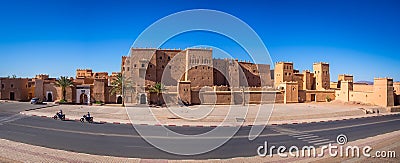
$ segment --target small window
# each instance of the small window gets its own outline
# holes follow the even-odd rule
[[[145,67],[145,64],[141,64],[141,67]],[[128,71],[129,71],[129,70],[128,69]]]
[[[169,55],[168,58],[169,61],[171,59]]]
[[[127,67],[127,71],[131,70],[129,69],[131,68]]]
[[[197,69],[197,66],[195,66],[195,69]]]
[[[2,90],[4,88],[4,84],[2,84],[1,86]]]
[[[15,87],[13,86],[15,85],[11,84],[11,88]]]
[[[164,68],[164,66],[161,67]]]
[[[162,56],[160,56],[159,58],[161,61],[162,57]]]
[[[149,65],[150,68],[152,68],[152,65]]]
[[[135,65],[134,63],[134,67],[137,67],[136,63]]]

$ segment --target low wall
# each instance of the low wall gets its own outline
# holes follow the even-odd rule
[[[274,91],[249,91],[245,92],[237,91],[233,92],[233,91],[215,91],[206,92],[192,91],[192,104],[198,105],[199,104],[207,104],[228,105],[233,104],[237,105],[243,103],[243,94],[244,94],[246,102],[246,103],[253,104],[277,103],[283,103],[284,99],[284,97],[283,93]]]
[[[326,91],[317,91],[313,90],[311,91],[307,90],[305,93],[305,101],[308,102],[314,102],[312,101],[319,102],[323,102],[327,101],[327,97],[328,97],[332,100],[335,100],[335,92],[334,90]]]
[[[353,86],[353,91],[369,92],[372,92],[373,90],[373,85],[360,84],[354,83]]]
[[[373,92],[359,92],[353,91],[349,93],[349,101],[359,102],[364,103],[369,103],[374,104],[374,99],[375,97]]]
[[[388,107],[388,111],[393,112],[400,112],[400,106],[395,106],[391,107]]]

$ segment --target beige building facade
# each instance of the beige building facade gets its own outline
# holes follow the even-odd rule
[[[301,72],[295,69],[293,62],[276,62],[274,70],[270,71],[270,65],[264,64],[257,64],[230,59],[214,59],[212,56],[212,49],[163,49],[141,48],[132,48],[129,56],[122,57],[121,71],[129,84],[124,93],[127,103],[142,104],[153,104],[160,99],[165,103],[168,99],[174,103],[197,104],[240,104],[244,102],[251,103],[268,103],[272,102],[281,103],[314,102],[322,102],[335,100],[350,101],[357,101],[382,106],[391,106],[399,104],[399,94],[400,84],[394,83],[392,79],[382,79],[378,78],[374,80],[374,85],[370,85],[363,83],[353,83],[353,76],[346,74],[338,75],[338,82],[331,82],[329,63],[319,62],[312,65],[313,70],[304,70]],[[152,94],[148,90],[157,83],[162,83],[166,89],[161,96]],[[344,95],[343,92],[347,92],[348,96]]]
[[[75,79],[71,77],[70,80],[73,82],[73,86],[66,88],[66,101],[70,103],[89,104],[96,102],[96,101],[104,103],[122,103],[122,94],[112,95],[110,93],[112,86],[110,85],[111,81],[115,79],[118,73],[119,72],[113,73],[109,76],[107,72],[93,73],[91,69],[77,69]],[[62,89],[56,85],[57,79],[55,78],[51,78],[46,74],[40,74],[32,78],[0,78],[0,83],[1,87],[0,92],[0,99],[5,100],[28,101],[35,97],[45,102],[56,102],[62,100]]]
[[[212,56],[212,49],[196,48],[190,48],[182,50],[172,49],[131,48],[130,56],[122,58],[122,73],[127,82],[128,87],[124,92],[126,103],[143,104],[154,104],[160,97],[148,92],[148,89],[158,83],[162,83],[167,89],[163,94],[162,99],[168,97],[171,103],[203,104],[208,103],[211,95],[215,96],[215,100],[220,104],[240,103],[238,98],[232,96],[238,94],[242,95],[240,89],[254,87],[263,88],[272,87],[273,83],[271,79],[270,66],[266,64],[256,64],[230,59],[214,59]],[[166,99],[163,99],[165,104]]]
[[[336,99],[347,102],[351,101],[360,103],[371,104],[385,107],[389,107],[393,106],[398,105],[398,99],[399,101],[398,93],[394,85],[393,79],[389,78],[374,78],[374,85],[358,84],[354,84],[352,80],[344,80],[340,82],[341,84],[339,89],[335,91]]]
[[[275,88],[283,92],[285,98],[284,103],[303,102],[320,102],[333,100],[335,99],[334,90],[330,90],[330,81],[329,64],[321,62],[313,64],[313,71],[305,70],[301,72],[301,74],[299,70],[294,69],[294,64],[291,62],[276,62],[274,72],[274,84]],[[295,84],[298,87],[294,87]]]
[[[334,100],[371,104],[386,107],[400,105],[400,82],[395,82],[390,78],[375,78],[373,85],[366,83],[355,83],[352,75],[346,74],[339,75],[337,81],[331,82],[330,69],[329,64],[324,62],[313,63],[312,70],[295,70],[293,62],[276,62],[273,71],[268,64],[256,64],[236,59],[214,59],[212,49],[201,48],[175,49],[131,48],[130,55],[122,57],[120,72],[114,72],[110,75],[106,72],[94,72],[90,69],[77,69],[75,78],[71,77],[74,86],[66,88],[66,99],[68,103],[91,104],[96,102],[109,103],[155,104],[161,101],[161,103],[185,104],[189,105],[206,104],[283,103],[314,102],[322,102]],[[57,79],[45,74],[40,74],[32,78],[0,78],[0,99],[7,100],[29,101],[32,97],[36,97],[49,102],[59,101],[62,97],[61,88],[56,85]],[[112,84],[116,79],[118,74],[122,74],[124,86],[121,93],[111,94]],[[159,94],[148,91],[159,82],[166,88]]]

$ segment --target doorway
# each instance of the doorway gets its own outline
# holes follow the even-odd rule
[[[122,96],[118,96],[117,100],[117,104],[122,104]]]
[[[83,92],[80,96],[80,103],[83,104],[87,104],[88,102],[88,96],[84,93]]]
[[[48,92],[50,93],[47,93],[47,102],[52,102],[53,100],[52,93]]]
[[[10,92],[10,100],[15,100],[15,93],[14,92]]]
[[[146,95],[145,94],[141,94],[140,97],[140,104],[146,104]]]
[[[311,99],[312,103],[314,101],[316,101],[316,94],[311,94]]]

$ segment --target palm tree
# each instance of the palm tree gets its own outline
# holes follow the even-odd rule
[[[113,95],[118,94],[122,94],[123,92],[123,77],[121,73],[119,73],[116,77],[114,81],[111,82],[112,87],[110,91],[110,94]],[[124,100],[122,100],[122,106],[124,106]],[[122,96],[124,96],[123,94]]]
[[[73,82],[69,79],[68,78],[67,76],[60,76],[60,78],[56,81],[55,85],[56,83],[56,86],[61,87],[62,91],[62,100],[65,101],[67,100],[65,100],[66,92],[66,87],[68,87],[73,86]]]
[[[123,79],[122,74],[118,74],[115,79],[115,80],[111,82],[112,87],[110,93],[112,94],[110,95],[120,94],[122,93]]]
[[[163,84],[157,82],[155,85],[149,88],[149,92],[154,93],[158,94],[157,95],[157,101],[158,105],[162,105],[161,104],[159,96],[163,93],[163,91],[167,90]]]

